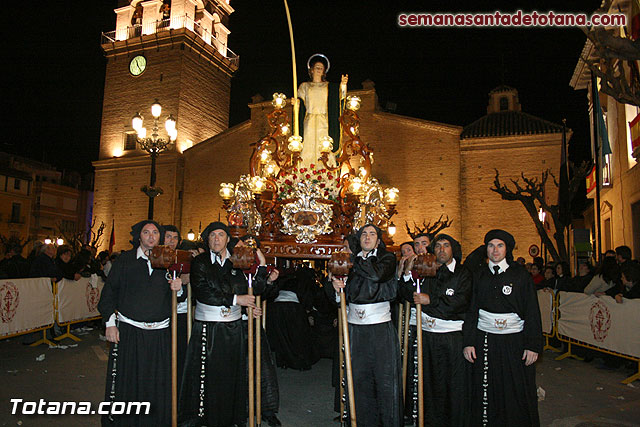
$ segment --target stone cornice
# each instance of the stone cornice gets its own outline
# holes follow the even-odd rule
[[[497,137],[471,138],[460,140],[460,147],[461,151],[489,150],[494,149],[522,148],[546,146],[559,146],[562,142],[562,133],[556,133],[552,134],[540,134]],[[572,133],[567,131],[567,141],[570,140]]]
[[[463,126],[452,125],[406,116],[385,112],[373,112],[373,117],[396,122],[413,126],[417,126],[425,129],[447,133],[453,135],[459,136],[463,129]]]
[[[191,147],[183,152],[191,154],[198,152],[199,148],[203,148],[208,145],[217,143],[220,139],[225,138],[238,132],[248,129],[253,125],[250,119],[245,121],[225,130],[222,132]]]
[[[162,32],[158,32],[130,39],[106,43],[101,45],[107,57],[130,56],[135,53],[141,53],[146,50],[159,49],[164,47],[177,48],[183,43],[230,77],[239,68],[228,59],[218,52],[216,48],[206,43],[202,38],[192,31],[185,27]]]
[[[140,167],[150,168],[151,161],[149,155],[136,155],[136,156],[112,158],[98,160],[93,162],[92,163],[96,171],[106,171],[127,168],[142,168]],[[156,166],[163,165],[172,164],[183,161],[183,155],[171,150],[171,152],[163,153],[159,155],[156,161]]]

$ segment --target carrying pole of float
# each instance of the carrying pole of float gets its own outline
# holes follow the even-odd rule
[[[353,378],[351,360],[351,352],[346,307],[346,294],[343,289],[340,289],[340,305],[342,321],[343,340],[345,356],[345,362],[347,386],[347,390],[349,406],[350,423],[352,427],[356,427],[357,425],[356,417],[355,400]]]

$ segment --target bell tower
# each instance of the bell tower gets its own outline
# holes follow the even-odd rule
[[[156,161],[157,184],[164,192],[154,199],[155,207],[154,219],[160,223],[180,225],[183,166],[182,152],[190,147],[223,131],[228,128],[231,77],[238,67],[239,57],[228,48],[228,19],[233,10],[228,0],[122,0],[116,10],[116,29],[102,34],[101,46],[107,59],[100,143],[99,160],[93,163],[95,169],[94,216],[108,224],[115,220],[116,249],[127,248],[129,226],[146,217],[148,197],[139,189],[148,183],[151,169],[149,156],[137,143],[137,136],[131,124],[132,117],[139,112],[144,118],[145,126],[149,127],[152,117],[150,108],[157,98],[162,107],[161,123],[170,113],[176,120],[177,139]]]

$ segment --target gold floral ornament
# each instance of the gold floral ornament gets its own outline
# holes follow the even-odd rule
[[[280,176],[276,182],[278,189],[278,201],[294,198],[298,190],[298,183],[308,181],[318,188],[318,198],[322,198],[334,201],[338,200],[340,188],[339,187],[340,178],[337,171],[331,171],[325,168],[317,168],[315,164],[311,164],[308,168],[293,168],[290,174]]]
[[[228,197],[226,201],[230,206],[227,210],[229,223],[232,226],[246,228],[248,234],[258,234],[262,224],[262,218],[255,205],[254,200],[254,193],[256,189],[256,180],[251,178],[247,175],[241,175],[233,190],[233,196],[229,196],[233,184],[221,184],[220,194],[224,199]]]
[[[301,243],[312,243],[317,240],[317,236],[325,234],[330,234],[334,231],[330,226],[333,211],[331,205],[325,204],[317,200],[321,198],[320,189],[308,179],[297,183],[294,195],[295,201],[284,205],[282,211],[283,226],[281,232],[288,235],[292,235],[296,236],[296,242]]]

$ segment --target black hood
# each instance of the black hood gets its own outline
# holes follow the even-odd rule
[[[231,248],[230,245],[232,238],[229,227],[225,224],[219,221],[215,221],[210,223],[201,233],[201,238],[205,246],[210,250],[208,239],[209,234],[213,231],[220,229],[226,232],[229,238],[229,242],[227,246],[230,251],[237,242],[236,240]]]
[[[460,263],[462,259],[462,255],[461,246],[459,242],[449,235],[444,233],[440,233],[433,238],[430,245],[431,253],[435,253],[434,249],[436,242],[443,239],[449,241],[452,249],[453,258],[455,259],[457,263]]]
[[[352,251],[355,256],[362,250],[360,243],[361,236],[363,231],[366,227],[372,227],[376,230],[377,236],[379,242],[377,248],[377,249],[381,249],[386,251],[386,246],[383,240],[383,234],[381,229],[377,226],[373,224],[366,224],[357,231],[354,236],[353,240],[349,240],[349,244]]]
[[[484,242],[486,247],[490,241],[494,239],[498,239],[504,242],[507,248],[506,258],[509,263],[513,262],[513,250],[515,246],[515,240],[513,236],[506,231],[499,229],[495,229],[490,231],[485,235]]]
[[[138,248],[140,245],[140,235],[144,227],[148,224],[152,224],[159,230],[160,238],[158,244],[160,245],[164,244],[164,229],[156,222],[152,220],[144,220],[137,223],[131,227],[131,233],[132,239],[130,242],[134,248]]]

